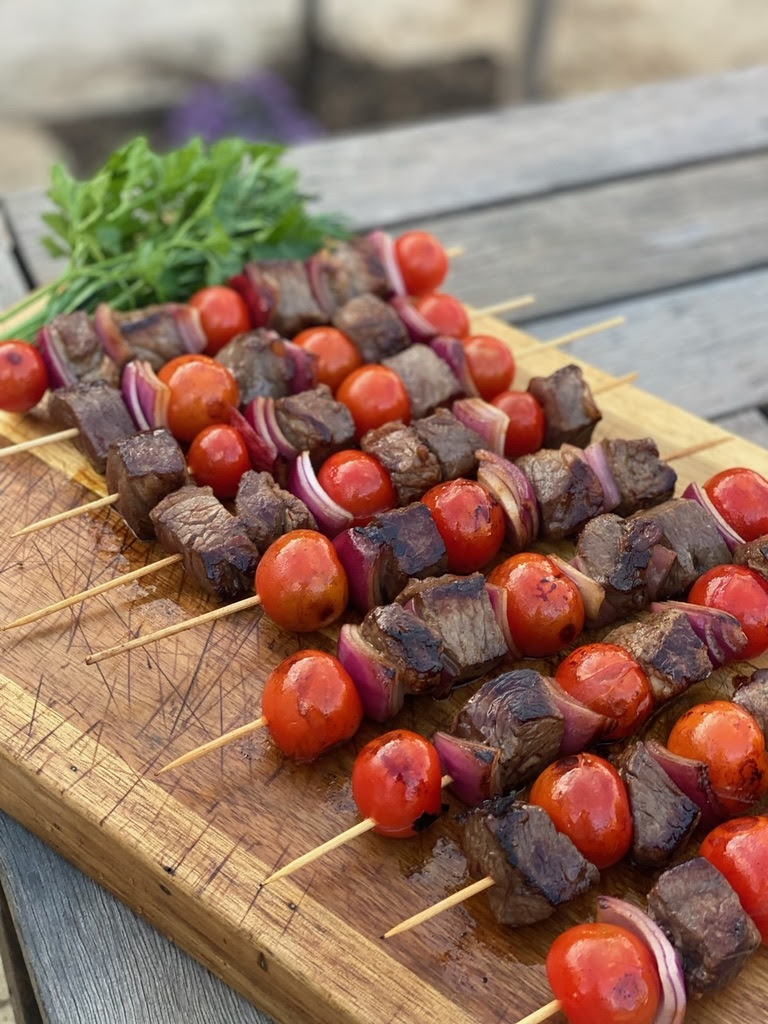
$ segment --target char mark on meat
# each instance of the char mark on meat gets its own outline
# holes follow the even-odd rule
[[[373,609],[367,613],[360,627],[362,636],[374,649],[382,654],[395,673],[398,686],[407,694],[417,694],[430,692],[439,684],[442,670],[443,643],[439,634],[426,623],[398,604],[393,603]]]
[[[228,512],[214,496],[210,488],[188,486],[167,496],[150,513],[158,540],[168,551],[182,554],[184,568],[201,587],[225,600],[233,600],[253,593],[254,575],[259,558],[258,551],[248,537],[240,519]]]
[[[188,481],[186,460],[178,443],[167,429],[159,428],[154,430],[137,433],[112,443],[109,448],[106,465],[106,478],[109,491],[119,496],[116,507],[131,530],[141,539],[152,540],[156,534],[150,516],[151,511],[163,498],[186,485]]]
[[[415,501],[442,480],[440,465],[435,455],[422,440],[414,428],[397,421],[367,432],[361,439],[362,450],[378,459],[390,474],[401,506]]]
[[[277,398],[289,395],[293,371],[293,366],[284,339],[274,331],[262,328],[238,335],[220,350],[215,358],[232,372],[239,387],[241,404],[245,405],[258,396]]]
[[[756,669],[749,677],[737,677],[736,682],[738,687],[733,699],[753,716],[759,724],[764,734],[768,737],[768,669]]]
[[[52,421],[57,429],[77,428],[79,433],[72,442],[99,474],[104,474],[110,444],[134,434],[136,428],[120,392],[103,381],[94,381],[56,390],[51,393],[48,409]]]
[[[754,570],[764,577],[768,579],[768,536],[763,536],[753,541],[738,544],[733,551],[732,560],[735,564],[744,565]]]
[[[605,439],[600,442],[617,485],[621,498],[619,505],[613,511],[618,515],[625,516],[644,508],[654,506],[672,497],[677,477],[674,469],[660,459],[656,443],[650,438],[635,439]]]
[[[450,731],[459,737],[484,743],[500,750],[500,779],[504,791],[519,787],[558,756],[564,732],[564,719],[543,676],[533,669],[523,669],[504,673],[484,683],[457,714]]]
[[[591,391],[580,368],[573,363],[559,369],[547,377],[532,377],[527,388],[543,407],[546,421],[544,444],[546,448],[558,448],[565,442],[584,448],[589,444],[596,424],[601,420],[602,416],[594,401]]]
[[[439,464],[443,481],[462,477],[474,477],[477,470],[478,461],[475,453],[485,447],[486,443],[477,432],[465,426],[448,409],[439,409],[431,415],[417,420],[412,425],[418,436],[434,454]]]
[[[489,903],[496,920],[514,926],[528,925],[546,919],[561,905],[591,889],[599,882],[599,870],[582,856],[567,836],[557,831],[547,813],[540,807],[518,802],[510,797],[491,800],[463,816],[463,841],[469,873],[478,877],[492,876],[496,884],[488,890]]]
[[[116,311],[103,302],[96,308],[93,323],[105,349],[120,368],[133,359],[147,361],[155,372],[172,359],[183,354],[203,352],[207,342],[202,326],[198,310],[185,304],[173,303],[157,304],[125,312]]]
[[[309,258],[308,271],[315,296],[329,318],[349,301],[357,296],[369,293],[385,298],[390,293],[390,283],[376,246],[369,237],[359,237],[346,241],[334,242]]]
[[[247,471],[241,479],[235,499],[235,509],[248,536],[260,552],[264,552],[269,545],[286,533],[299,529],[317,530],[316,520],[303,501],[278,485],[268,472]]]
[[[359,350],[364,362],[380,363],[386,358],[401,352],[410,345],[410,339],[407,331],[395,309],[376,295],[366,294],[354,297],[335,313],[332,321],[335,327],[352,340]]]
[[[648,895],[648,910],[681,955],[686,986],[689,996],[697,997],[725,986],[736,978],[748,958],[760,946],[760,933],[752,920],[744,911],[737,895],[721,872],[705,858],[698,857],[664,871]]]
[[[36,342],[46,363],[53,386],[68,386],[100,380],[105,380],[115,386],[119,384],[119,373],[115,363],[106,354],[90,317],[83,310],[71,313],[58,315],[41,328]]]
[[[328,385],[318,385],[316,388],[278,399],[275,406],[275,413],[279,427],[289,442],[299,451],[309,451],[314,462],[322,462],[332,454],[350,446],[355,437],[355,427],[349,408],[334,399]]]
[[[587,523],[603,511],[604,494],[599,479],[592,468],[582,459],[578,450],[572,446],[566,445],[557,450],[543,449],[536,453],[523,456],[516,460],[516,465],[523,471],[533,487],[539,505],[541,524],[541,536],[548,540],[558,540],[576,533]]]
[[[384,359],[383,363],[397,373],[402,380],[410,398],[412,418],[418,419],[432,412],[438,407],[463,393],[462,386],[446,362],[425,344],[413,344],[393,357]]]

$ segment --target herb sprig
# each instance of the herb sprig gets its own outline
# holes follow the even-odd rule
[[[327,238],[346,234],[339,218],[310,215],[306,207],[307,198],[298,191],[298,173],[281,162],[283,146],[227,138],[208,146],[197,138],[164,155],[154,152],[145,137],[138,137],[113,153],[99,171],[88,181],[75,180],[62,165],[54,165],[49,196],[56,208],[42,216],[51,233],[42,239],[51,254],[69,260],[65,272],[0,318],[0,326],[13,315],[15,337],[33,338],[39,328],[56,314],[82,309],[91,311],[103,300],[119,310],[167,301],[183,301],[201,286],[223,283],[250,260],[262,258],[302,258],[319,249]],[[21,324],[18,315],[26,307],[31,311]]]

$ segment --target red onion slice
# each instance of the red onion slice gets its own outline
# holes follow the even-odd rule
[[[512,462],[494,452],[481,449],[475,453],[478,460],[477,480],[502,504],[505,515],[508,539],[515,551],[525,550],[537,536],[540,522],[538,504],[533,488],[525,474]]]
[[[317,357],[301,346],[289,341],[284,341],[285,350],[290,358],[293,371],[290,384],[292,392],[296,393],[313,389],[317,384]]]
[[[603,587],[588,575],[580,571],[577,567],[554,554],[548,554],[549,558],[560,570],[566,576],[575,584],[582,596],[587,619],[590,624],[601,620],[602,608],[605,598],[605,591]]]
[[[469,369],[464,346],[460,339],[444,335],[439,335],[428,343],[433,351],[446,362],[458,380],[461,386],[461,393],[475,397],[479,397],[479,393]]]
[[[691,483],[686,488],[682,496],[698,503],[710,513],[715,521],[718,530],[731,553],[738,544],[744,543],[744,539],[729,525],[713,504],[705,490],[697,483]]]
[[[437,331],[429,321],[418,311],[409,298],[403,295],[395,295],[389,301],[402,321],[412,341],[417,342],[427,343],[437,336]]]
[[[276,285],[259,267],[257,263],[247,263],[240,275],[233,276],[228,282],[230,286],[240,293],[249,309],[254,327],[260,327],[267,326],[279,297]]]
[[[596,474],[603,490],[603,510],[607,513],[616,508],[621,502],[621,493],[610,465],[605,447],[602,442],[596,442],[584,448],[583,455],[585,460]]]
[[[465,398],[454,401],[451,408],[452,414],[467,427],[477,432],[486,442],[491,451],[503,457],[505,449],[507,430],[511,420],[502,410],[479,398]]]
[[[192,306],[180,303],[171,303],[166,308],[171,312],[182,343],[186,352],[196,354],[203,353],[208,344],[208,340],[203,328],[199,310]]]
[[[388,281],[391,293],[398,296],[407,296],[407,291],[396,254],[395,242],[391,235],[381,230],[376,230],[369,233],[367,237],[373,245],[383,265]]]
[[[509,626],[508,611],[508,592],[504,587],[486,582],[486,587],[495,618],[503,636],[511,657],[518,661],[522,656],[515,643]]]
[[[560,754],[564,756],[584,751],[616,723],[615,719],[599,713],[583,704],[567,693],[553,677],[542,676],[564,719],[564,731],[561,743]]]
[[[747,643],[747,639],[737,618],[723,610],[679,601],[652,602],[651,612],[660,612],[666,609],[675,609],[684,613],[696,635],[705,643],[710,660],[714,668],[718,668],[734,660],[738,659]]]
[[[93,317],[93,326],[107,355],[116,363],[118,367],[122,367],[134,358],[134,352],[126,342],[114,313],[109,304],[101,303],[97,307]]]
[[[52,389],[71,386],[77,383],[77,378],[71,370],[66,361],[62,357],[58,343],[56,330],[46,323],[38,332],[36,338],[36,344],[47,367],[49,386]]]
[[[255,470],[265,471],[275,475],[278,456],[277,449],[269,438],[255,429],[252,424],[232,405],[229,411],[229,423],[239,431],[244,439],[251,463]]]
[[[723,809],[711,785],[708,765],[700,761],[674,754],[658,741],[651,738],[645,741],[648,751],[679,789],[702,809],[701,825],[709,829],[728,817],[728,813]]]
[[[661,986],[661,998],[653,1024],[683,1024],[687,1004],[682,958],[662,930],[651,917],[639,908],[623,900],[599,894],[596,920],[624,928],[644,942],[654,957]]]
[[[168,411],[170,400],[170,388],[160,380],[149,362],[142,360],[134,360],[129,366],[135,367],[137,396],[146,419],[151,429],[168,426]]]
[[[337,554],[348,577],[350,592],[350,601],[359,609],[366,612],[385,602],[381,584],[382,580],[382,566],[387,553],[386,543],[382,540],[374,540],[364,528],[353,527],[337,534],[333,541]]]
[[[652,550],[650,561],[646,568],[644,576],[647,593],[650,600],[654,601],[659,593],[677,559],[677,555],[675,551],[660,544],[655,544]]]
[[[332,499],[319,483],[308,451],[304,451],[292,462],[289,472],[289,490],[297,497],[303,500],[316,519],[319,529],[328,536],[332,537],[351,526],[355,517]]]
[[[150,430],[150,425],[142,409],[138,393],[138,371],[134,361],[126,365],[123,371],[121,381],[121,392],[127,408],[139,430]]]
[[[500,775],[501,750],[478,742],[454,736],[444,732],[439,731],[434,734],[432,741],[439,754],[444,774],[450,775],[453,780],[450,786],[451,791],[460,799],[471,806],[475,806],[492,797],[502,795]]]
[[[352,678],[358,691],[366,716],[377,722],[384,722],[391,718],[402,708],[404,701],[403,691],[394,670],[387,662],[383,655],[378,652],[362,637],[358,626],[351,624],[344,624],[340,630],[337,651],[337,657]]]

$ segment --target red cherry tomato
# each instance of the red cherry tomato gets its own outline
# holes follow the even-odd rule
[[[627,789],[616,770],[606,759],[588,753],[562,757],[544,769],[534,782],[530,794],[530,802],[543,808],[548,813],[557,829],[568,836],[584,857],[601,869],[609,867],[623,858],[632,846],[633,824]]]
[[[499,501],[491,495],[477,482],[465,479],[456,479],[436,485],[420,499],[429,507],[438,530],[446,546],[449,572],[468,574],[480,569],[493,559],[500,549],[505,533],[504,515]]]
[[[218,498],[222,500],[234,497],[243,474],[252,468],[246,444],[240,432],[235,428],[226,424],[213,424],[199,433],[192,442],[188,454],[188,466],[198,485],[211,487]]]
[[[746,566],[728,564],[710,569],[695,582],[688,595],[688,602],[727,611],[738,619],[747,638],[748,643],[740,656],[745,659],[757,657],[768,649],[768,581],[756,571]]]
[[[706,858],[724,875],[736,892],[745,911],[752,919],[760,931],[763,943],[768,945],[768,816],[758,816],[733,819],[719,825],[706,836],[700,848],[700,855]]]
[[[472,335],[465,340],[464,344],[469,372],[482,398],[490,401],[510,387],[515,373],[516,363],[510,347],[501,339],[487,335]]]
[[[747,468],[735,467],[717,473],[704,484],[704,490],[718,511],[732,528],[746,541],[752,541],[768,533],[768,480],[755,471]]]
[[[394,370],[379,364],[367,364],[354,371],[340,385],[336,394],[337,399],[348,407],[355,423],[357,436],[361,437],[365,432],[395,420],[400,420],[404,423],[409,423],[411,418],[411,405],[409,395],[401,378]]]
[[[560,1002],[570,1024],[654,1024],[661,997],[661,984],[653,956],[644,942],[627,930],[615,925],[597,922],[581,924],[567,930],[555,939],[547,956],[546,969],[550,987]]]
[[[448,257],[442,245],[434,235],[425,231],[415,230],[404,233],[395,240],[395,253],[407,292],[413,296],[429,291],[433,291],[441,285],[447,274],[449,264]]]
[[[421,735],[402,729],[387,733],[371,741],[360,751],[353,766],[352,779],[353,795],[361,815],[377,822],[373,831],[395,838],[404,838],[412,836],[428,827],[442,812],[442,781],[440,760],[435,747]]]
[[[555,653],[577,638],[583,629],[585,614],[583,599],[576,585],[557,568],[546,556],[534,553],[521,553],[511,557],[494,569],[488,577],[489,582],[504,587],[508,596],[508,623],[514,643],[524,657],[545,657]]]
[[[397,507],[397,496],[389,473],[375,457],[358,450],[350,450],[337,453],[328,458],[318,472],[318,481],[331,499],[355,516],[353,525],[366,525],[375,514]]]
[[[578,701],[595,711],[611,718],[613,722],[602,735],[601,739],[616,740],[629,736],[646,720],[653,708],[653,696],[648,676],[628,651],[617,645],[606,643],[596,643],[577,648],[563,660],[557,668],[555,676],[559,685]]]
[[[505,442],[505,455],[512,459],[538,451],[543,445],[546,429],[546,418],[542,407],[536,398],[528,391],[516,391],[508,390],[496,395],[490,402],[501,409],[510,419]]]
[[[214,423],[227,422],[230,408],[239,404],[239,389],[233,375],[224,365],[205,355],[183,355],[171,360],[158,371],[158,377],[171,389],[168,411],[168,423],[171,433],[179,440],[190,442],[206,427]]]
[[[363,363],[361,353],[352,340],[336,328],[328,326],[321,326],[306,329],[295,336],[293,342],[316,356],[316,370],[318,383],[325,384],[335,393],[344,379]]]
[[[470,329],[469,317],[465,308],[459,300],[450,294],[433,291],[416,297],[413,301],[416,308],[435,329],[440,334],[464,339],[469,335]]]
[[[20,340],[8,340],[0,343],[0,409],[17,413],[25,412],[34,407],[40,400],[48,387],[48,375],[46,366],[38,349],[32,345]]]
[[[707,764],[712,788],[724,810],[733,816],[743,813],[756,801],[768,791],[768,757],[763,733],[753,716],[738,704],[723,700],[703,702],[686,712],[677,720],[670,733],[667,745],[672,752]]]
[[[301,650],[283,661],[268,677],[263,691],[262,710],[273,739],[283,753],[299,761],[313,760],[330,748],[349,739],[358,729],[363,717],[362,705],[353,680],[335,657],[321,650]]]
[[[323,535],[312,530],[294,530],[284,535],[270,545],[258,564],[255,579],[255,587],[267,615],[282,628],[299,632],[307,632],[327,626],[344,612],[348,599],[348,580],[331,541]]]
[[[251,326],[250,312],[245,301],[238,292],[228,286],[209,286],[199,290],[189,299],[189,304],[199,311],[203,330],[208,341],[205,351],[208,355],[213,356],[234,337],[249,330]]]

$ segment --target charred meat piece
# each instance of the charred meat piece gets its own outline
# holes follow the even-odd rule
[[[557,831],[547,813],[540,807],[518,802],[512,797],[491,799],[463,816],[463,841],[469,872],[478,877],[492,876],[496,884],[487,892],[493,914],[499,922],[514,926],[530,924],[546,919],[560,906],[596,885],[599,879],[598,869],[581,855],[568,837]]]
[[[51,394],[48,408],[51,419],[57,429],[76,428],[80,432],[72,441],[99,474],[104,474],[110,444],[134,434],[136,428],[120,392],[103,381],[94,381],[54,390]]]
[[[106,464],[106,478],[109,491],[118,495],[116,507],[129,527],[139,538],[150,540],[154,538],[155,532],[149,513],[163,498],[186,485],[188,481],[186,460],[178,443],[168,430],[161,428],[137,433],[112,443],[109,448]]]
[[[439,634],[427,624],[398,604],[394,603],[372,609],[364,618],[360,628],[362,637],[377,651],[381,653],[395,672],[398,684],[404,693],[413,694],[429,692],[437,685],[441,677],[443,644]]]
[[[566,442],[583,448],[589,444],[595,427],[602,417],[580,368],[573,363],[559,369],[547,377],[534,377],[529,381],[528,390],[542,405],[546,419],[545,448],[558,448]]]
[[[315,296],[329,318],[354,297],[368,293],[386,297],[390,291],[390,283],[374,242],[369,237],[359,237],[346,241],[338,241],[322,249],[308,259],[308,272]]]
[[[733,551],[732,560],[735,564],[741,564],[753,569],[768,579],[768,536],[763,536],[753,541],[738,544]]]
[[[451,575],[411,582],[396,599],[433,628],[442,638],[444,646],[443,661],[443,687],[438,695],[448,691],[450,687],[462,681],[478,677],[493,668],[507,653],[507,647],[494,613],[482,574],[477,573],[464,577]]]
[[[188,305],[177,303],[157,304],[126,312],[116,311],[103,302],[98,306],[94,316],[93,324],[105,350],[120,368],[133,359],[145,360],[157,372],[165,363],[182,354],[203,352],[207,343],[198,310]]]
[[[292,337],[305,328],[327,323],[327,316],[314,297],[304,261],[298,260],[263,260],[246,264],[242,273],[231,280],[229,284],[242,294],[251,312],[254,325],[258,327],[269,327],[286,337]]]
[[[642,741],[631,745],[624,753],[618,765],[621,777],[627,787],[633,822],[632,860],[641,866],[655,868],[662,866],[684,847],[702,816],[698,805],[684,795],[650,754]]]
[[[369,431],[363,435],[360,444],[362,450],[378,459],[390,474],[401,506],[417,500],[432,487],[441,482],[442,476],[438,460],[413,427],[404,425],[397,421]]]
[[[289,394],[293,368],[284,339],[274,331],[262,328],[236,336],[219,351],[215,358],[232,372],[239,387],[241,404],[245,405],[258,396],[279,398]]]
[[[738,975],[747,959],[760,946],[760,933],[752,920],[744,911],[736,893],[723,875],[706,859],[698,857],[664,871],[648,895],[648,910],[681,955],[686,986],[689,996],[697,997],[725,986]]]
[[[410,340],[407,330],[394,308],[376,295],[366,294],[353,297],[337,311],[332,320],[334,326],[352,340],[359,350],[364,362],[380,363],[385,358],[397,354],[409,346]]]
[[[184,568],[200,587],[224,600],[240,598],[253,592],[254,576],[259,557],[258,551],[247,535],[240,519],[228,512],[213,494],[211,488],[187,486],[169,495],[149,513],[159,542],[170,552],[182,554]]]
[[[421,418],[411,425],[419,437],[435,455],[439,464],[443,480],[452,480],[461,477],[472,477],[476,473],[478,461],[475,453],[485,447],[486,443],[477,432],[465,426],[448,409],[439,409],[431,415]]]
[[[68,386],[98,380],[106,380],[116,386],[120,381],[116,365],[106,354],[90,317],[83,310],[71,313],[57,315],[38,331],[37,343],[48,369],[52,387]]]
[[[348,408],[333,398],[330,387],[320,384],[316,388],[276,400],[275,413],[279,427],[289,442],[299,451],[309,450],[314,461],[322,462],[330,455],[351,445],[355,435],[354,421]]]
[[[621,502],[613,511],[618,515],[625,516],[644,508],[654,506],[672,497],[677,477],[674,469],[660,459],[657,446],[651,438],[635,439],[605,439],[600,442],[621,495]]]
[[[564,732],[564,719],[545,680],[538,671],[523,669],[504,673],[484,683],[458,713],[450,731],[459,737],[484,743],[500,750],[500,779],[504,791],[519,787],[558,756]]]
[[[412,415],[414,419],[422,418],[450,399],[463,393],[462,386],[446,362],[425,344],[414,344],[394,356],[383,360],[384,364],[393,370],[401,377],[410,398]]]
[[[738,688],[733,698],[734,702],[740,705],[754,717],[760,726],[764,734],[768,737],[768,669],[758,669],[748,678],[737,677]]]
[[[650,617],[644,622],[622,625],[611,631],[603,638],[605,643],[613,643],[625,648],[639,662],[649,678],[655,703],[661,703],[687,690],[689,686],[708,677],[711,673],[712,666],[705,643],[697,636],[684,613],[676,610],[666,610]]]
[[[268,546],[285,533],[299,529],[317,530],[315,518],[301,499],[278,486],[270,473],[249,471],[242,476],[235,499],[235,508],[247,535],[260,552],[264,552]]]
[[[588,522],[603,511],[604,497],[602,486],[595,472],[581,457],[577,449],[568,444],[558,449],[543,449],[533,454],[523,456],[516,460],[516,464],[528,478],[534,490],[539,505],[541,525],[540,537],[549,540],[558,540],[576,533]]]

